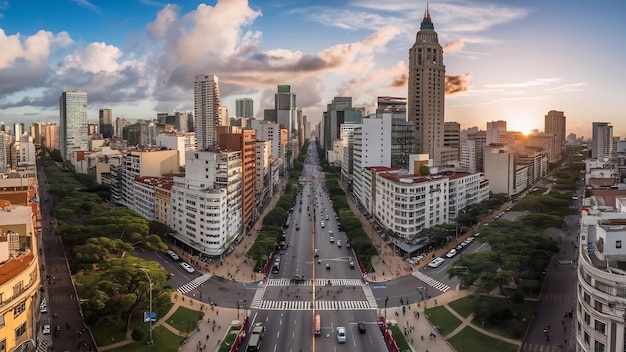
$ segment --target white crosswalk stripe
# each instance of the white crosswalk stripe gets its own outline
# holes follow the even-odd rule
[[[315,302],[315,310],[369,310],[376,309],[375,307],[371,307],[368,301],[329,301],[319,300]],[[261,301],[258,307],[254,307],[254,299],[253,302],[253,309],[270,310],[312,310],[312,301]]]
[[[360,279],[329,279],[331,280],[323,279],[315,279],[315,286],[326,286],[329,280],[332,286],[363,286],[363,281]],[[281,279],[269,279],[267,282],[267,286],[290,286],[294,285],[307,286],[312,286],[314,281],[310,279],[300,282],[296,283],[292,283],[292,280],[287,278],[283,278]]]
[[[260,282],[259,286],[256,291],[252,301],[251,304],[251,309],[259,309],[260,306],[263,300],[263,298],[267,286],[261,283]]]
[[[375,309],[378,308],[377,301],[376,303],[376,299],[373,294],[371,287],[368,285],[364,285],[363,288],[364,293],[367,300],[371,308]]]
[[[193,290],[208,280],[214,275],[207,273],[198,277],[186,284],[181,286],[177,289],[180,293],[184,294]]]
[[[430,277],[426,275],[419,271],[415,271],[411,274],[421,280],[427,284],[442,292],[447,292],[450,288],[449,286]]]

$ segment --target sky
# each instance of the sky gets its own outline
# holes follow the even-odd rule
[[[0,121],[9,122],[59,121],[59,96],[64,90],[75,89],[88,91],[89,120],[96,123],[99,108],[113,108],[113,115],[131,120],[156,118],[156,112],[193,111],[193,77],[197,74],[216,74],[219,78],[222,102],[234,116],[235,98],[253,97],[256,118],[262,118],[264,109],[273,107],[273,98],[279,84],[288,84],[297,96],[297,105],[312,123],[319,122],[327,104],[336,96],[353,96],[353,104],[374,112],[377,96],[407,97],[408,51],[413,44],[426,7],[426,1],[404,0],[219,0],[207,1],[179,0],[169,4],[158,0],[0,0]],[[507,120],[507,130],[527,132],[533,129],[543,130],[545,114],[550,110],[565,111],[568,131],[589,139],[592,121],[611,122],[615,136],[626,137],[626,121],[620,108],[626,79],[626,48],[622,37],[626,30],[626,2],[614,0],[601,2],[574,0],[525,0],[491,1],[442,0],[429,2],[429,12],[445,52],[444,59],[448,80],[444,120],[460,122],[462,128],[477,127],[484,130],[488,121]]]

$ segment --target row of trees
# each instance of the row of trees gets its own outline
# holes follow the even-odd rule
[[[48,183],[49,195],[54,205],[54,214],[59,225],[56,229],[55,234],[62,237],[74,279],[78,294],[85,302],[82,307],[86,323],[95,326],[119,325],[126,332],[128,319],[135,308],[141,305],[147,306],[147,296],[150,288],[144,268],[153,282],[153,307],[158,316],[164,316],[171,304],[169,299],[171,290],[165,286],[169,273],[156,262],[146,261],[130,254],[135,248],[141,247],[158,251],[166,251],[167,247],[153,230],[161,232],[164,225],[154,222],[148,222],[129,209],[112,207],[107,203],[111,193],[106,186],[97,185],[92,175],[84,175],[73,173],[59,162],[55,162],[50,155],[59,153],[43,150],[38,161],[43,165]]]

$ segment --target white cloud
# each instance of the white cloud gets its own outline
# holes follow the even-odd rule
[[[121,67],[117,61],[122,55],[121,50],[114,46],[99,42],[90,43],[87,47],[75,51],[64,59],[57,71],[58,74],[63,74],[73,69],[85,72],[93,73],[106,72],[116,72]]]
[[[31,64],[37,65],[41,64],[47,60],[50,53],[52,42],[64,43],[71,39],[65,32],[59,36],[55,36],[50,32],[41,30],[31,36],[24,37],[19,34],[9,35],[7,36],[4,31],[0,29],[0,56],[0,69],[10,68],[17,60],[23,60]]]
[[[494,84],[488,84],[484,87],[491,88],[525,88],[530,87],[545,86],[557,82],[561,80],[561,78],[539,78],[523,82],[498,83]]]

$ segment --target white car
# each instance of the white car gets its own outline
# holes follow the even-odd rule
[[[342,245],[340,240],[337,241],[337,246],[340,247],[342,246],[340,245]]]
[[[43,325],[43,333],[44,335],[52,333],[51,332],[51,326],[47,324],[45,325]]]
[[[331,236],[329,238],[330,243],[334,243],[334,238],[335,237]]]
[[[454,257],[457,253],[457,250],[455,249],[451,249],[446,255],[446,257],[450,258]]]
[[[436,268],[442,264],[445,260],[445,259],[441,257],[437,257],[439,258],[436,258],[429,263],[428,266],[432,268]]]
[[[337,339],[338,343],[345,343],[347,339],[346,336],[346,331],[345,327],[337,327],[336,330],[337,335]]]
[[[194,273],[195,271],[195,270],[192,266],[185,262],[181,262],[180,265],[189,273]]]

